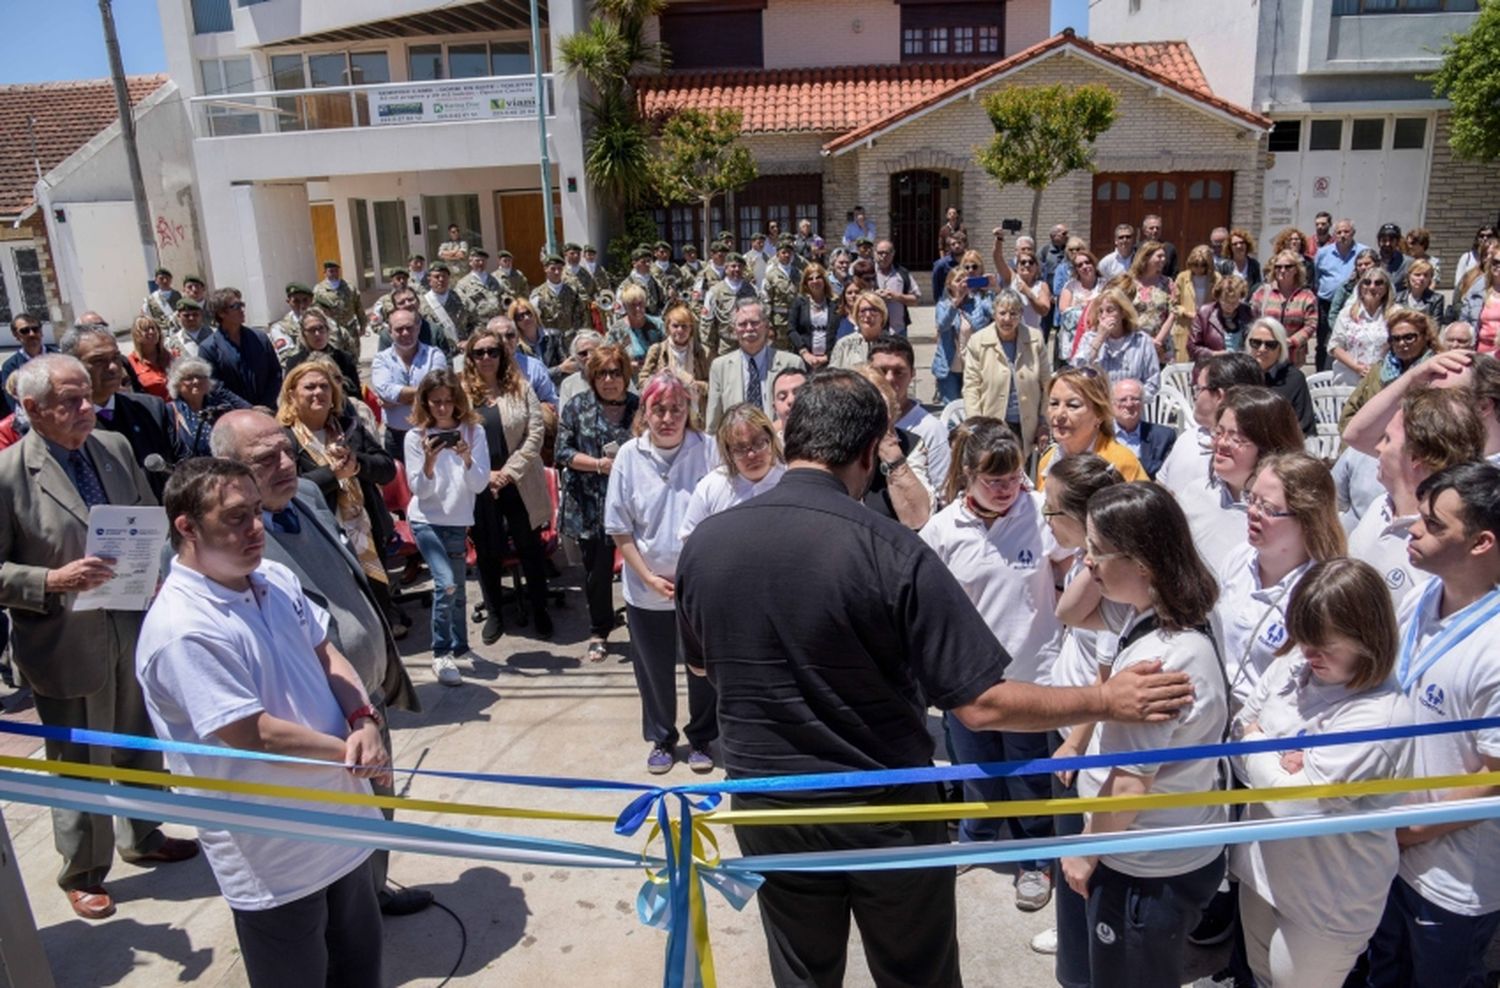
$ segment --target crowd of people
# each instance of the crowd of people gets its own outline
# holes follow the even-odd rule
[[[561,536],[582,566],[590,664],[608,656],[619,574],[649,774],[726,769],[730,777],[927,766],[935,753],[925,711],[943,710],[942,743],[955,764],[1120,753],[1261,737],[1287,740],[1281,753],[1018,776],[867,792],[737,796],[744,807],[1174,794],[1500,770],[1500,731],[1297,750],[1297,736],[1500,715],[1500,661],[1482,645],[1500,626],[1500,242],[1482,229],[1445,304],[1423,232],[1381,227],[1376,251],[1356,243],[1352,223],[1320,215],[1314,236],[1282,230],[1263,268],[1247,231],[1227,228],[1179,253],[1154,215],[1115,231],[1113,251],[1098,259],[1060,224],[1044,244],[997,229],[987,265],[953,210],[935,269],[934,415],[913,392],[918,357],[907,332],[922,290],[866,218],[830,253],[805,223],[795,236],[713,241],[707,261],[642,244],[617,282],[589,246],[566,244],[534,291],[503,250],[496,270],[453,229],[430,266],[417,256],[369,310],[330,261],[318,285],[287,284],[287,314],[264,330],[246,325],[241,292],[158,271],[124,355],[113,330],[90,312],[47,348],[32,316],[11,323],[21,349],[0,371],[11,412],[0,428],[0,598],[14,624],[13,655],[44,723],[349,762],[351,772],[169,754],[172,772],[389,793],[388,709],[420,706],[398,645],[412,627],[399,591],[425,570],[431,582],[430,665],[436,682],[458,688],[477,662],[469,626],[490,646],[504,634],[506,560],[525,575],[519,607],[542,638],[553,636],[551,552]],[[1186,943],[1234,938],[1224,985],[1482,985],[1484,949],[1500,927],[1500,886],[1485,854],[1500,832],[1490,821],[1273,842],[1019,862],[1014,905],[1057,915],[1032,948],[1054,954],[1061,986],[1180,985]],[[171,863],[205,851],[229,903],[252,984],[339,966],[378,978],[379,917],[425,908],[426,892],[387,888],[384,856],[209,829],[195,842],[164,838],[155,823],[57,811],[60,884],[78,916],[99,920],[116,909],[105,883],[112,859]],[[770,875],[758,896],[777,985],[840,983],[852,913],[880,984],[959,984],[953,869],[858,875]],[[84,554],[89,511],[95,504],[164,505],[172,531],[163,584],[148,612],[73,609],[74,595],[108,582],[113,561]],[[1211,807],[962,820],[960,843],[1222,823],[1231,813]],[[949,839],[942,824],[738,828],[746,853],[926,844]],[[1307,452],[1329,415],[1315,412],[1306,375],[1327,370],[1350,384],[1336,461]],[[1247,805],[1244,819],[1382,808],[1400,800],[1373,796]],[[47,757],[157,767],[155,755],[48,743]],[[1411,796],[1418,803],[1495,794],[1478,786]],[[1150,411],[1172,392],[1181,403],[1177,428]]]

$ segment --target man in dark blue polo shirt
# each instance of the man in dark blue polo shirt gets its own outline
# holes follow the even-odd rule
[[[200,346],[198,355],[212,366],[214,379],[251,405],[262,406],[274,412],[278,405],[282,379],[282,369],[273,346],[265,333],[245,325],[245,306],[239,291],[233,288],[215,289],[207,298],[206,312],[217,329]]]
[[[708,677],[718,691],[721,753],[730,778],[929,766],[934,751],[926,720],[929,705],[952,711],[969,728],[1035,731],[1104,719],[1161,719],[1189,700],[1186,677],[1159,674],[1156,666],[1138,676],[1115,675],[1104,688],[1061,689],[1003,680],[1009,657],[943,563],[912,531],[862,506],[887,426],[887,405],[868,380],[847,371],[824,371],[801,388],[784,430],[789,470],[778,487],[703,522],[684,545],[675,582],[680,644],[690,669]],[[851,914],[859,923],[868,962],[877,985],[959,986],[953,869],[949,867],[887,872],[770,873],[758,894],[776,986],[842,984]],[[887,824],[736,827],[740,848],[750,855],[942,843],[948,839],[944,821]],[[735,796],[736,808],[939,801],[936,783],[848,791]]]

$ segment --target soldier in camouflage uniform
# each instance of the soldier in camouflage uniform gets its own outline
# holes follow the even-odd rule
[[[683,244],[680,252],[683,258],[683,263],[679,269],[679,286],[683,298],[688,297],[702,272],[704,266],[698,255],[698,248],[694,243]]]
[[[469,314],[457,292],[450,290],[451,271],[445,262],[438,262],[427,268],[429,288],[420,298],[420,313],[431,328],[434,344],[439,347],[450,360],[457,354],[459,346],[467,337],[471,329]]]
[[[761,297],[754,286],[745,275],[744,258],[737,252],[726,256],[724,278],[713,285],[705,296],[700,317],[699,328],[700,339],[710,356],[721,355],[738,348],[738,343],[733,327],[733,311],[736,301],[742,298],[756,299]]]
[[[710,259],[703,266],[695,283],[694,290],[694,301],[703,301],[711,288],[725,277],[727,258],[730,252],[730,245],[724,241],[716,241],[710,245]]]
[[[212,332],[203,326],[204,311],[201,303],[191,297],[183,296],[176,301],[172,327],[162,338],[163,343],[174,358],[197,356],[200,343]]]
[[[596,284],[592,274],[582,264],[582,249],[580,245],[571,242],[564,245],[564,254],[565,266],[563,276],[564,280],[573,287],[580,299],[587,303],[592,302],[595,296],[602,286]]]
[[[529,300],[537,312],[543,329],[554,330],[561,335],[566,348],[570,350],[573,338],[579,330],[589,327],[591,322],[588,304],[563,277],[563,258],[554,254],[544,258],[544,269],[547,279],[533,291]]]
[[[154,274],[156,289],[147,296],[142,306],[142,314],[157,324],[161,340],[165,338],[173,323],[176,302],[182,295],[172,288],[173,275],[167,268],[159,267]]]
[[[290,308],[288,313],[267,327],[267,332],[277,356],[285,369],[286,362],[301,347],[300,320],[302,315],[313,303],[313,290],[303,283],[293,282],[286,285],[285,296]]]
[[[650,269],[652,276],[662,288],[665,304],[669,306],[677,301],[681,296],[681,270],[672,262],[671,247],[666,241],[657,241],[653,247],[654,259]]]
[[[315,286],[313,293],[313,303],[327,313],[331,322],[330,345],[348,354],[358,363],[360,356],[360,338],[364,330],[366,319],[357,294],[351,286],[340,278],[340,264],[334,260],[325,260],[323,267],[325,278]]]
[[[774,345],[781,350],[792,352],[788,330],[788,319],[791,307],[798,293],[800,276],[794,260],[794,241],[789,237],[783,237],[778,246],[775,258],[768,265],[762,292],[767,304],[769,320],[774,334]]]
[[[385,273],[391,289],[378,299],[373,308],[381,323],[387,322],[391,313],[395,307],[393,295],[397,292],[407,288],[410,281],[410,272],[405,266],[387,268]]]
[[[502,250],[497,253],[497,269],[495,273],[496,278],[501,282],[505,292],[517,299],[529,298],[531,291],[527,278],[514,264],[514,256],[509,250]]]
[[[496,277],[485,270],[488,253],[476,248],[469,252],[469,271],[454,286],[454,292],[459,295],[467,311],[469,325],[473,327],[484,326],[490,318],[505,313],[513,299]]]
[[[626,287],[633,284],[640,288],[646,295],[646,310],[648,315],[659,318],[666,307],[666,294],[659,281],[654,277],[651,269],[653,254],[651,248],[641,244],[631,253],[632,271],[615,289],[616,302]]]
[[[616,283],[612,273],[599,261],[597,248],[592,244],[585,244],[583,248],[583,266],[594,279],[597,291],[604,291]]]

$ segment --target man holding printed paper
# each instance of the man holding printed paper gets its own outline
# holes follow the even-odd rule
[[[97,505],[153,507],[158,503],[124,436],[96,431],[90,376],[82,363],[67,355],[43,355],[31,361],[15,374],[15,392],[33,427],[22,441],[0,453],[0,605],[10,608],[14,621],[14,659],[32,687],[40,720],[48,726],[147,735],[152,734],[135,675],[134,654],[142,617],[141,611],[74,608],[78,594],[104,586],[114,575],[113,561],[86,554],[91,509]],[[55,843],[64,860],[58,879],[77,916],[101,920],[115,911],[103,884],[118,846],[122,857],[137,863],[168,863],[194,857],[197,843],[163,836],[156,822],[53,810]],[[48,759],[160,770],[157,753],[48,740]]]

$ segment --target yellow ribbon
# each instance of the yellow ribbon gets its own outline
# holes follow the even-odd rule
[[[1380,779],[1330,784],[1172,794],[961,803],[838,806],[767,810],[719,810],[697,818],[708,824],[752,826],[802,824],[862,823],[1058,815],[1105,811],[1141,811],[1210,806],[1353,797],[1500,784],[1500,771],[1420,778]]]
[[[716,978],[702,886],[695,872],[698,867],[717,867],[722,859],[716,836],[696,814],[692,824],[691,872],[685,879],[689,884],[691,931],[702,988],[716,988]],[[641,853],[644,860],[651,860],[651,846],[662,834],[660,824],[653,824]],[[664,870],[647,867],[646,872],[649,882],[658,885],[667,885],[671,882]],[[670,841],[665,848],[665,856],[671,854],[680,834],[680,819],[672,819],[669,824],[671,830]]]

